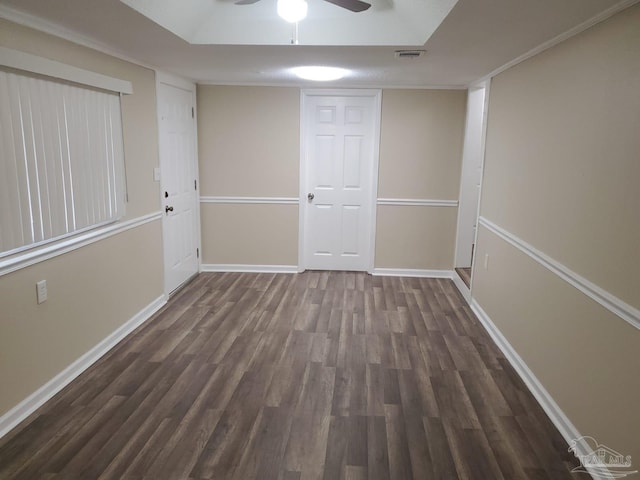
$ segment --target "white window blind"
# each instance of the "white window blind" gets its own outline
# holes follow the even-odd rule
[[[124,155],[119,94],[35,76],[25,73],[0,69],[0,203],[0,257],[13,254],[25,249],[115,221],[124,215],[125,198]]]

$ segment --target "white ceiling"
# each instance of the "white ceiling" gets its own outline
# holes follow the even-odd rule
[[[148,65],[204,83],[276,85],[310,85],[295,78],[288,69],[301,65],[329,65],[350,69],[353,73],[331,86],[352,87],[465,87],[525,53],[597,16],[603,16],[637,2],[633,0],[494,0],[460,0],[426,43],[417,45],[355,46],[260,45],[193,45],[117,0],[0,0],[0,16],[29,25],[40,25],[46,30],[77,38]],[[399,60],[394,57],[394,49],[425,48],[428,54],[418,60]],[[384,0],[391,3],[414,2],[425,0]],[[262,4],[275,6],[275,0],[262,0]],[[313,3],[321,0],[309,0],[311,10]],[[234,5],[236,9],[248,8]]]

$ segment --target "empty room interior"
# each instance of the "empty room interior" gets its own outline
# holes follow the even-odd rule
[[[378,480],[475,479],[640,479],[640,6],[636,0],[255,0],[102,0],[0,0],[0,305],[0,479]]]

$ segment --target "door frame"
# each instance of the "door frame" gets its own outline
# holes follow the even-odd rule
[[[306,270],[305,259],[306,231],[307,182],[308,176],[306,143],[307,127],[305,123],[305,113],[309,97],[337,96],[346,97],[371,97],[374,101],[374,134],[372,154],[373,156],[370,191],[370,209],[369,256],[367,260],[367,272],[372,274],[374,269],[377,208],[377,195],[379,171],[379,164],[382,93],[382,89],[301,89],[300,95],[300,142],[299,195],[299,224],[298,247],[298,273]]]
[[[161,213],[163,203],[162,174],[160,158],[162,145],[161,138],[161,114],[159,106],[160,85],[163,84],[189,91],[191,93],[193,109],[193,150],[194,154],[193,163],[193,170],[195,178],[197,184],[195,206],[196,217],[194,234],[197,241],[198,256],[197,261],[197,270],[196,274],[201,272],[202,268],[202,248],[200,206],[200,188],[199,169],[197,109],[196,84],[179,76],[156,70],[155,73],[155,99],[158,141],[158,170],[160,173],[158,193],[159,204]],[[164,224],[162,230],[163,264],[163,288],[165,296],[168,298],[171,292],[167,283],[165,251]],[[163,213],[162,218],[163,225],[166,217]]]
[[[473,238],[473,245],[477,246],[477,242],[479,227],[478,221],[480,216],[483,189],[486,146],[491,79],[470,86],[468,91],[482,89],[484,89],[484,96],[483,100],[479,152],[477,152],[480,157],[480,185],[475,213],[473,211],[476,227]],[[461,222],[466,221],[461,214],[462,193],[464,169],[466,166],[464,161],[465,153],[463,150],[463,161],[461,167],[461,175],[458,212],[454,261],[454,268],[460,266],[461,248],[465,248],[460,239],[461,231]],[[471,264],[471,274],[470,285],[468,289],[470,293],[473,285],[474,271],[478,264],[477,259],[474,253]],[[466,127],[467,119],[465,117],[465,141],[467,136]],[[461,283],[466,289],[466,285]]]

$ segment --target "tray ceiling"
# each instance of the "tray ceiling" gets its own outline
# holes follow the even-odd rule
[[[308,16],[297,25],[297,44],[302,45],[342,45],[346,46],[367,45],[424,45],[459,0],[371,0],[372,7],[365,12],[355,13],[321,0],[308,0]],[[121,0],[122,2],[191,44],[246,45],[289,45],[296,40],[296,26],[283,20],[276,14],[276,0],[263,0],[251,5],[237,5],[232,0],[130,0]]]

